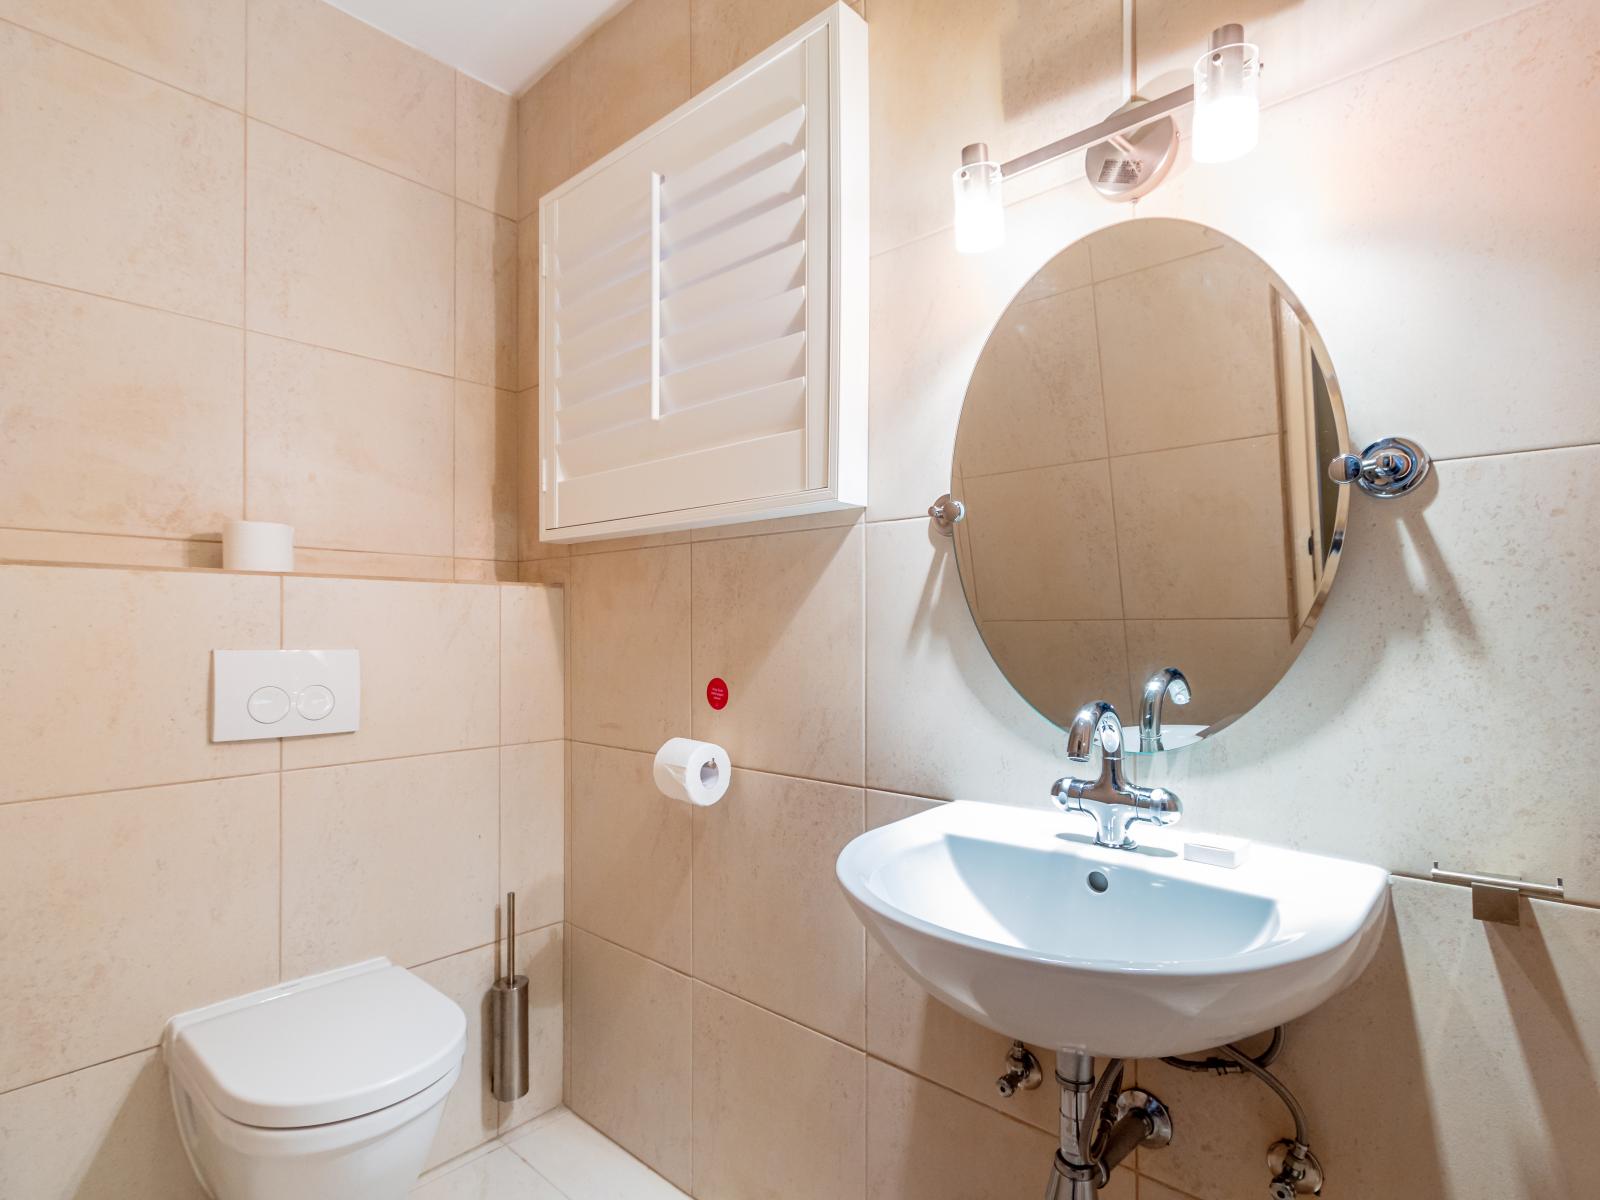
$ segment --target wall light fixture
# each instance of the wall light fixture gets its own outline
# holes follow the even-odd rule
[[[1258,47],[1244,40],[1242,26],[1230,23],[1212,31],[1209,48],[1194,64],[1194,82],[1151,101],[1135,97],[1104,121],[1003,163],[993,160],[985,143],[970,144],[962,150],[962,164],[953,175],[956,250],[965,254],[983,253],[1004,244],[1003,181],[1080,150],[1086,150],[1085,171],[1091,186],[1108,199],[1123,201],[1139,198],[1162,181],[1176,157],[1179,136],[1171,114],[1191,103],[1195,106],[1191,150],[1196,161],[1214,163],[1240,158],[1256,144],[1259,120],[1258,86],[1261,63]]]

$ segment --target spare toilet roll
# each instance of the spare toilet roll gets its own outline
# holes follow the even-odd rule
[[[713,805],[725,794],[731,778],[731,764],[727,752],[718,745],[680,737],[670,739],[659,749],[654,761],[654,775],[657,786],[667,796],[701,806]]]
[[[285,572],[294,571],[294,527],[286,524],[255,521],[230,521],[225,524],[223,534],[223,565],[226,570]]]

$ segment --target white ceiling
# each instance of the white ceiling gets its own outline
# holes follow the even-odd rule
[[[328,0],[332,5],[480,81],[512,95],[520,93],[588,32],[627,0]]]

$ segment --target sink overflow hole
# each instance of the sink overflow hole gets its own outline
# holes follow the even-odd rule
[[[1108,889],[1109,883],[1107,876],[1100,871],[1096,870],[1090,872],[1087,877],[1087,883],[1090,890],[1096,893],[1103,893]]]

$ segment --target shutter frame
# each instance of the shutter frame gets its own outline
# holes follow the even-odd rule
[[[868,216],[866,24],[839,2],[540,201],[539,511],[541,540],[557,543],[671,531],[866,506]]]

